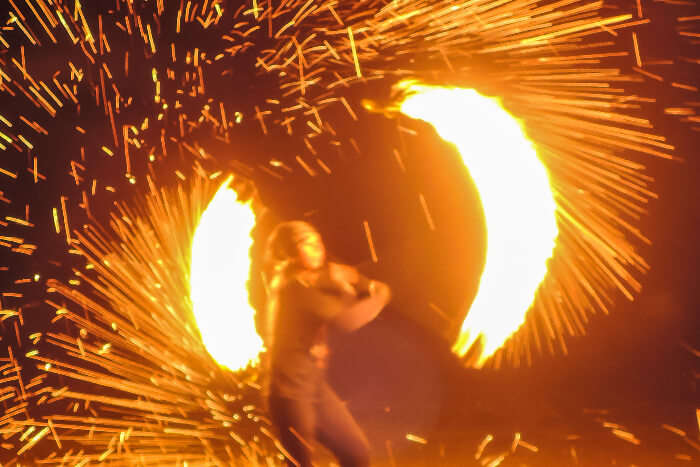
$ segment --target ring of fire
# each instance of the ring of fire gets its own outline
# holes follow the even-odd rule
[[[425,85],[405,80],[396,86],[408,95],[399,105],[400,111],[410,117],[423,120],[431,124],[442,138],[456,146],[477,187],[482,203],[488,236],[486,261],[477,293],[452,350],[462,357],[475,345],[481,346],[472,365],[480,368],[525,321],[525,316],[533,301],[535,293],[547,272],[546,262],[552,255],[558,231],[555,214],[556,209],[546,169],[539,159],[532,143],[528,140],[518,122],[500,106],[497,100],[480,95],[472,89],[452,88]]]
[[[558,233],[555,213],[556,209],[547,172],[518,122],[493,99],[483,96],[471,89],[431,86],[404,80],[396,86],[405,96],[397,106],[404,115],[430,123],[442,138],[456,146],[477,187],[482,203],[488,236],[486,260],[478,291],[452,349],[459,356],[474,353],[471,365],[481,367],[522,325],[539,286],[547,272],[547,262],[552,255]],[[248,302],[247,285],[250,262],[251,231],[255,224],[255,217],[249,204],[238,202],[236,192],[227,188],[230,178],[222,185],[203,214],[193,240],[191,276],[191,294],[195,316],[205,345],[215,360],[234,371],[254,362],[264,347],[255,330],[254,311]]]
[[[250,264],[251,232],[255,225],[255,215],[249,202],[239,202],[237,193],[228,187],[233,177],[228,177],[218,190],[201,216],[193,238],[190,274],[190,293],[195,319],[205,346],[210,355],[220,364],[234,371],[256,364],[258,355],[263,348],[262,340],[257,333],[254,320],[255,312],[249,302],[247,285],[249,277]]]

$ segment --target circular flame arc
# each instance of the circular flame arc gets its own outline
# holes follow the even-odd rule
[[[443,139],[455,145],[471,175],[481,198],[487,230],[487,252],[478,292],[465,319],[452,351],[462,357],[474,351],[472,366],[481,367],[524,322],[537,290],[547,273],[547,261],[552,255],[558,233],[555,213],[556,207],[546,169],[517,121],[503,109],[497,100],[480,95],[475,90],[424,85],[411,81],[403,81],[396,86],[405,96],[396,108],[409,117],[426,121],[432,125]]]
[[[263,342],[255,328],[255,311],[249,302],[248,284],[250,267],[250,251],[253,241],[251,233],[256,221],[251,202],[240,202],[237,193],[228,186],[233,177],[229,177],[220,187],[201,216],[193,238],[190,277],[190,293],[195,319],[205,346],[210,355],[220,364],[231,370],[236,371],[258,363],[258,355],[263,349]]]

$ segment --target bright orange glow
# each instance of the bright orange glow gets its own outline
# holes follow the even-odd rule
[[[190,276],[191,294],[194,316],[205,346],[210,355],[220,364],[234,371],[258,364],[258,355],[263,349],[263,343],[256,330],[254,321],[255,311],[249,303],[248,283],[250,266],[251,231],[255,225],[255,216],[249,202],[245,203],[238,201],[236,191],[227,187],[233,177],[229,177],[221,186],[201,216],[193,238]]]
[[[552,255],[558,233],[555,215],[556,207],[546,170],[516,119],[506,112],[497,100],[480,95],[474,89],[452,88],[423,85],[413,81],[403,81],[398,86],[407,96],[399,105],[401,112],[410,117],[423,120],[433,125],[442,138],[456,146],[477,187],[482,202],[488,235],[488,245],[485,266],[480,280],[479,289],[452,350],[462,357],[477,341],[483,348],[474,366],[479,367],[524,323],[526,314],[534,300],[535,292],[547,273],[546,262]]]

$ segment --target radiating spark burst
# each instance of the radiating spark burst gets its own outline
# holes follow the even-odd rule
[[[588,313],[609,308],[614,289],[631,298],[640,286],[633,273],[648,269],[634,244],[647,241],[636,225],[648,199],[654,196],[641,156],[667,157],[671,147],[641,113],[653,99],[622,88],[665,73],[649,70],[642,35],[638,44],[643,72],[626,73],[633,50],[629,30],[651,21],[634,8],[610,14],[600,2],[532,2],[480,0],[456,4],[453,0],[263,1],[221,1],[121,0],[98,2],[29,0],[11,3],[0,36],[0,149],[10,155],[0,163],[1,247],[13,257],[0,308],[18,312],[4,323],[24,351],[21,306],[42,301],[45,277],[61,276],[61,295],[79,297],[80,305],[46,302],[57,322],[34,342],[55,344],[52,362],[39,362],[43,375],[25,395],[26,381],[20,377],[9,401],[17,406],[1,420],[3,432],[16,434],[27,408],[51,406],[50,431],[28,454],[48,443],[61,449],[61,436],[78,425],[68,441],[90,448],[59,453],[75,463],[118,455],[124,464],[148,461],[152,465],[211,459],[213,434],[206,423],[192,430],[191,393],[182,407],[167,399],[182,418],[152,414],[157,405],[134,405],[135,398],[153,398],[165,373],[172,388],[228,380],[197,343],[192,321],[162,321],[163,309],[141,311],[143,298],[130,295],[142,285],[141,279],[111,287],[84,278],[92,270],[108,284],[130,271],[153,272],[136,262],[144,257],[127,255],[114,266],[91,262],[82,269],[82,225],[113,225],[128,232],[123,212],[104,220],[113,201],[148,191],[146,174],[157,173],[161,180],[192,180],[191,170],[221,171],[223,162],[212,157],[211,140],[231,142],[247,118],[259,125],[261,136],[276,125],[302,141],[313,158],[349,145],[359,152],[355,139],[335,135],[330,109],[337,106],[354,121],[362,117],[345,90],[356,83],[412,76],[468,85],[502,97],[505,108],[522,121],[548,167],[559,198],[562,255],[553,263],[526,325],[495,356],[493,364],[530,362],[534,351],[566,349],[564,335],[583,334]],[[90,336],[103,336],[105,325],[114,332],[113,321],[144,323],[168,335],[141,331],[137,339],[88,344],[75,336],[81,328]],[[295,168],[294,155],[278,155],[281,163],[227,161],[249,176],[282,179]],[[161,287],[155,296],[181,305],[188,282],[180,277],[190,260],[178,247],[173,254],[177,267],[161,272],[182,287]],[[217,375],[213,380],[199,378],[203,373],[162,360],[161,350],[166,349],[197,360]],[[174,215],[172,204],[184,203],[188,190],[181,190],[158,205],[156,219]],[[130,391],[128,399],[101,400],[104,381]],[[122,245],[100,237],[98,256],[121,257]],[[238,430],[228,433],[244,453],[259,452],[260,446],[244,442]],[[204,204],[179,213],[191,230]],[[82,393],[56,382],[56,373],[89,387]],[[163,368],[144,367],[134,352],[152,356]],[[105,419],[89,420],[101,403],[112,404]],[[104,292],[119,306],[107,307],[100,304]],[[164,238],[180,242],[175,229],[164,232]],[[181,350],[171,349],[173,340],[188,342]],[[107,368],[100,374],[91,371],[96,364]],[[73,332],[56,331],[65,322]],[[240,87],[231,77],[247,77]],[[231,90],[246,89],[245,99]],[[34,421],[36,434],[46,428]]]
[[[567,218],[562,261],[552,267],[561,272],[545,283],[528,325],[505,346],[510,363],[531,362],[531,348],[554,351],[554,340],[565,350],[564,334],[583,334],[587,313],[610,306],[609,289],[616,288],[630,298],[641,286],[631,271],[648,269],[630,237],[648,241],[634,225],[652,192],[642,164],[627,160],[632,151],[666,158],[671,146],[651,132],[648,120],[632,115],[646,99],[624,93],[616,83],[641,81],[639,74],[629,76],[610,64],[631,52],[618,49],[612,39],[631,26],[649,21],[627,13],[604,17],[598,3],[534,3],[480,1],[456,6],[453,1],[388,2],[369,0],[344,3],[293,1],[278,5],[263,1],[254,6],[235,2],[191,3],[118,1],[118,8],[91,15],[76,1],[71,9],[62,2],[19,14],[16,6],[4,38],[10,59],[0,66],[9,109],[21,110],[3,116],[2,140],[33,160],[29,168],[17,157],[3,174],[28,184],[41,184],[48,148],[37,144],[50,136],[46,130],[57,111],[75,132],[69,167],[73,193],[54,201],[52,226],[72,244],[70,224],[79,224],[104,192],[117,193],[119,188],[90,176],[107,165],[133,184],[142,183],[145,170],[163,170],[171,154],[215,164],[206,143],[194,132],[210,128],[219,140],[230,141],[241,113],[225,79],[253,54],[257,79],[272,77],[277,81],[269,89],[261,85],[259,97],[248,113],[266,134],[268,125],[280,125],[299,138],[315,157],[320,148],[344,144],[324,120],[322,111],[332,105],[342,105],[353,119],[359,118],[342,91],[354,83],[412,75],[447,80],[474,80],[473,85],[500,96],[508,110],[522,120],[548,166],[561,199],[560,214]],[[53,38],[66,45],[66,61],[55,71],[35,68],[27,46]],[[13,214],[4,219],[16,229],[32,228],[28,214],[14,211],[28,203],[14,195]],[[254,176],[281,175],[262,164],[247,168]],[[11,247],[14,254],[26,256],[36,251],[28,241]],[[96,108],[104,120],[81,118],[87,110]],[[133,88],[134,81],[152,98],[144,100]],[[84,129],[100,121],[105,128]],[[104,140],[93,141],[95,132]],[[32,109],[29,117],[20,109]]]
[[[517,121],[494,100],[481,95],[470,89],[439,87],[407,81],[398,84],[397,88],[408,95],[403,101],[396,104],[405,115],[431,123],[441,137],[455,145],[471,175],[478,190],[482,202],[488,235],[486,260],[477,295],[463,323],[453,351],[463,357],[476,342],[481,347],[480,353],[474,356],[474,366],[481,367],[525,321],[526,313],[535,299],[535,293],[547,272],[546,264],[552,254],[558,232],[555,214],[556,208],[546,170]]]
[[[190,273],[191,297],[195,319],[204,344],[214,359],[231,370],[236,371],[258,363],[258,355],[263,349],[263,343],[255,328],[255,311],[249,303],[248,286],[250,271],[250,250],[253,242],[251,232],[255,225],[255,217],[250,200],[246,203],[240,201],[236,192],[228,186],[234,177],[230,177],[221,186],[203,213],[192,241],[192,259]]]
[[[80,274],[83,284],[80,290],[55,279],[47,282],[51,293],[47,303],[56,308],[54,321],[63,320],[68,328],[79,333],[47,331],[44,347],[27,354],[45,373],[69,377],[73,383],[60,388],[46,386],[34,390],[25,397],[38,406],[55,407],[60,400],[68,403],[68,415],[57,410],[41,421],[9,419],[9,428],[50,428],[54,438],[68,447],[80,444],[82,451],[42,461],[49,464],[107,461],[120,465],[168,465],[186,461],[193,464],[244,462],[253,465],[267,457],[274,462],[276,441],[254,404],[257,388],[254,371],[240,371],[235,375],[212,360],[200,339],[188,295],[191,243],[199,217],[208,205],[215,208],[207,212],[216,216],[221,205],[231,216],[230,201],[237,205],[235,193],[227,188],[232,178],[227,180],[210,204],[215,188],[208,178],[195,175],[189,183],[170,190],[158,190],[152,181],[153,190],[144,201],[131,206],[121,203],[108,228],[93,224],[75,233],[80,252],[87,262]],[[250,211],[251,199],[244,206],[250,223],[254,218]],[[201,246],[194,248],[196,263],[201,260]],[[205,229],[198,241],[213,240]],[[231,338],[236,338],[236,328],[225,328]],[[66,353],[60,359],[54,357],[61,348]],[[22,447],[23,452],[32,447],[26,442]]]

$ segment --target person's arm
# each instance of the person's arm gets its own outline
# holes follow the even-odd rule
[[[364,298],[372,294],[373,288],[380,282],[371,280],[362,274],[358,273],[356,281],[351,283],[355,289],[357,294],[358,298]]]
[[[311,285],[297,279],[294,279],[290,284],[288,290],[288,297],[293,303],[295,307],[302,307],[311,311],[324,320],[331,320],[340,314],[350,306],[356,302],[356,296],[351,286],[348,290],[343,284],[340,284],[324,281],[320,284]]]
[[[338,263],[329,263],[329,276],[332,280],[343,283],[348,284],[352,286],[358,298],[363,298],[370,295],[370,284],[374,282],[358,271],[356,267]]]
[[[391,300],[391,290],[387,284],[377,281],[369,281],[368,286],[369,295],[365,298],[358,299],[352,304],[342,311],[332,319],[332,323],[341,330],[348,332],[354,331],[365,325],[374,319]]]
[[[294,280],[290,285],[290,298],[299,305],[309,309],[323,319],[327,320],[340,329],[347,332],[353,331],[363,326],[374,319],[382,310],[391,299],[391,291],[388,285],[379,281],[367,281],[367,295],[363,298],[358,298],[354,288],[347,281],[336,276],[329,278],[322,278],[314,285],[307,284],[299,280]]]

